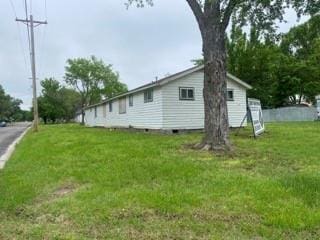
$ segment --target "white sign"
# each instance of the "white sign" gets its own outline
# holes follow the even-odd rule
[[[260,100],[256,99],[249,98],[248,101],[248,107],[249,113],[251,117],[252,124],[254,131],[254,135],[257,136],[261,134],[265,131],[265,127],[263,117],[262,111],[261,104]]]

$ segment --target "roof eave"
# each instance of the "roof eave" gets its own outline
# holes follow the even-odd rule
[[[168,77],[162,79],[147,85],[140,87],[137,88],[127,92],[113,97],[105,100],[97,104],[91,105],[84,108],[84,109],[88,109],[94,107],[99,106],[119,98],[138,92],[143,91],[150,88],[164,85],[170,82],[183,77],[190,74],[201,70],[204,69],[204,65],[200,65],[186,70]],[[238,83],[240,85],[247,89],[252,89],[252,86],[246,83],[233,75],[229,73],[227,73],[227,77]]]

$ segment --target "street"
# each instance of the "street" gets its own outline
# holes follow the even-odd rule
[[[23,133],[30,124],[31,123],[16,123],[16,124],[5,127],[0,127],[0,157],[4,154],[9,146]]]

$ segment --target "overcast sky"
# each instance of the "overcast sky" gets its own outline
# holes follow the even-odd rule
[[[54,77],[63,83],[64,68],[67,58],[95,56],[102,59],[120,73],[121,81],[127,84],[130,89],[154,80],[156,76],[160,78],[167,74],[177,72],[193,65],[189,60],[201,57],[201,39],[197,24],[185,0],[155,0],[155,6],[142,9],[131,7],[128,11],[124,5],[125,0],[47,0],[47,14],[48,26],[38,26],[35,32],[37,57],[37,68],[38,78]],[[26,27],[20,23],[19,28],[15,20],[15,14],[9,0],[0,0],[0,14],[1,18],[0,29],[1,36],[0,41],[0,83],[9,94],[24,101],[23,108],[28,109],[31,104],[31,77],[27,42]],[[36,20],[45,20],[45,0],[27,0],[32,2],[32,12]],[[280,32],[286,32],[292,25],[297,25],[296,18],[294,12],[289,12],[286,17],[288,23],[280,25]],[[19,0],[12,0],[17,16],[23,18],[24,14],[23,1]]]

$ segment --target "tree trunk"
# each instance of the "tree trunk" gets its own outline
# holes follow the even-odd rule
[[[85,99],[82,95],[81,104],[81,125],[85,125],[85,114],[84,107],[86,106],[85,101]]]
[[[81,116],[81,125],[85,125],[85,113],[82,109]]]
[[[227,81],[226,58],[225,35],[220,26],[214,26],[210,25],[206,29],[204,33],[202,33],[203,39],[204,69],[204,90],[203,88],[205,119],[205,135],[200,147],[204,149],[217,151],[230,149],[228,116],[227,105]]]

